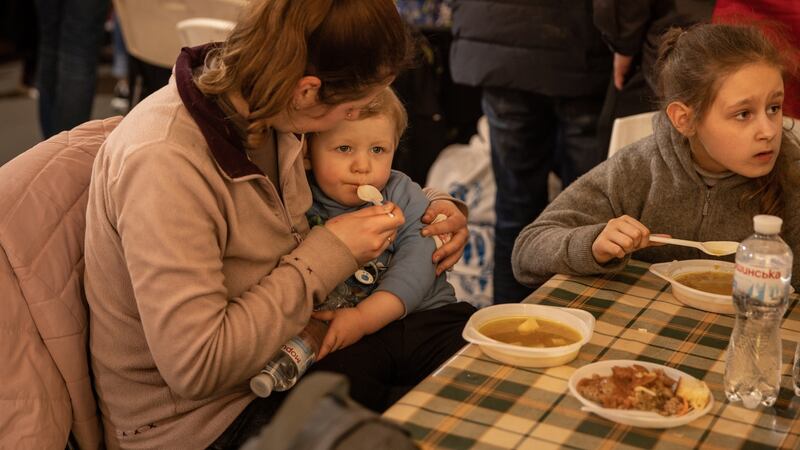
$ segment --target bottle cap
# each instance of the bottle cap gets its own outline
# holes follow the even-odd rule
[[[275,382],[272,377],[265,373],[261,373],[250,379],[250,387],[253,392],[258,396],[264,398],[268,397],[271,393],[273,391]]]
[[[756,215],[753,219],[755,233],[771,235],[779,234],[782,226],[782,219],[776,216],[768,215]]]

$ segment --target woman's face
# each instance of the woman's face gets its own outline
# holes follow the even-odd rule
[[[304,133],[313,132],[322,132],[330,130],[345,120],[357,120],[361,110],[365,108],[374,100],[376,96],[390,84],[391,80],[366,90],[365,95],[359,99],[333,105],[324,104],[318,101],[313,106],[295,114],[292,121],[297,129],[295,132],[300,132]]]
[[[780,149],[782,133],[782,107],[784,92],[782,75],[778,69],[763,63],[756,63],[744,66],[727,77],[722,83],[714,101],[697,125],[695,134],[689,138],[694,159],[700,167],[712,172],[731,171],[750,178],[764,176],[772,170]]]

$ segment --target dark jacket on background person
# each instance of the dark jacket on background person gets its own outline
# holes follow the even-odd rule
[[[451,71],[455,82],[475,86],[505,87],[552,96],[578,96],[602,92],[606,89],[611,68],[611,55],[592,22],[592,3],[587,0],[566,4],[560,1],[522,2],[518,0],[453,1],[453,3],[453,30],[454,40],[451,50]]]
[[[709,21],[714,7],[714,0],[593,0],[594,23],[602,34],[603,38],[613,51],[628,56],[639,56],[644,76],[651,88],[655,87],[653,68],[658,55],[661,36],[671,27],[687,27],[697,22]]]

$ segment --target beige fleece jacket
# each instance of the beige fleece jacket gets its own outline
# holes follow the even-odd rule
[[[278,150],[282,199],[264,174],[230,175],[212,156],[203,134],[184,105],[173,82],[144,101],[127,116],[100,149],[94,167],[88,202],[86,241],[86,292],[90,310],[90,346],[95,381],[109,446],[129,448],[203,448],[212,442],[253,398],[247,383],[286,340],[300,331],[310,315],[313,300],[320,300],[358,267],[348,248],[322,226],[310,231],[304,214],[312,202],[301,158],[302,143],[292,135],[279,135]]]

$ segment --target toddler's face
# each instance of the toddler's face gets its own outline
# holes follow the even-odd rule
[[[696,133],[690,140],[695,161],[703,168],[715,172],[729,170],[747,177],[754,178],[768,174],[773,168],[781,146],[782,128],[782,106],[784,94],[783,81],[780,71],[768,64],[758,63],[744,66],[724,79],[720,87],[715,100],[697,126]]]
[[[357,186],[364,184],[370,184],[381,190],[385,187],[390,175],[396,140],[394,125],[390,119],[382,114],[370,118],[341,122],[332,129],[318,134],[311,140],[309,152],[310,164],[319,187],[332,199],[346,206],[357,206],[364,203],[356,194]]]

